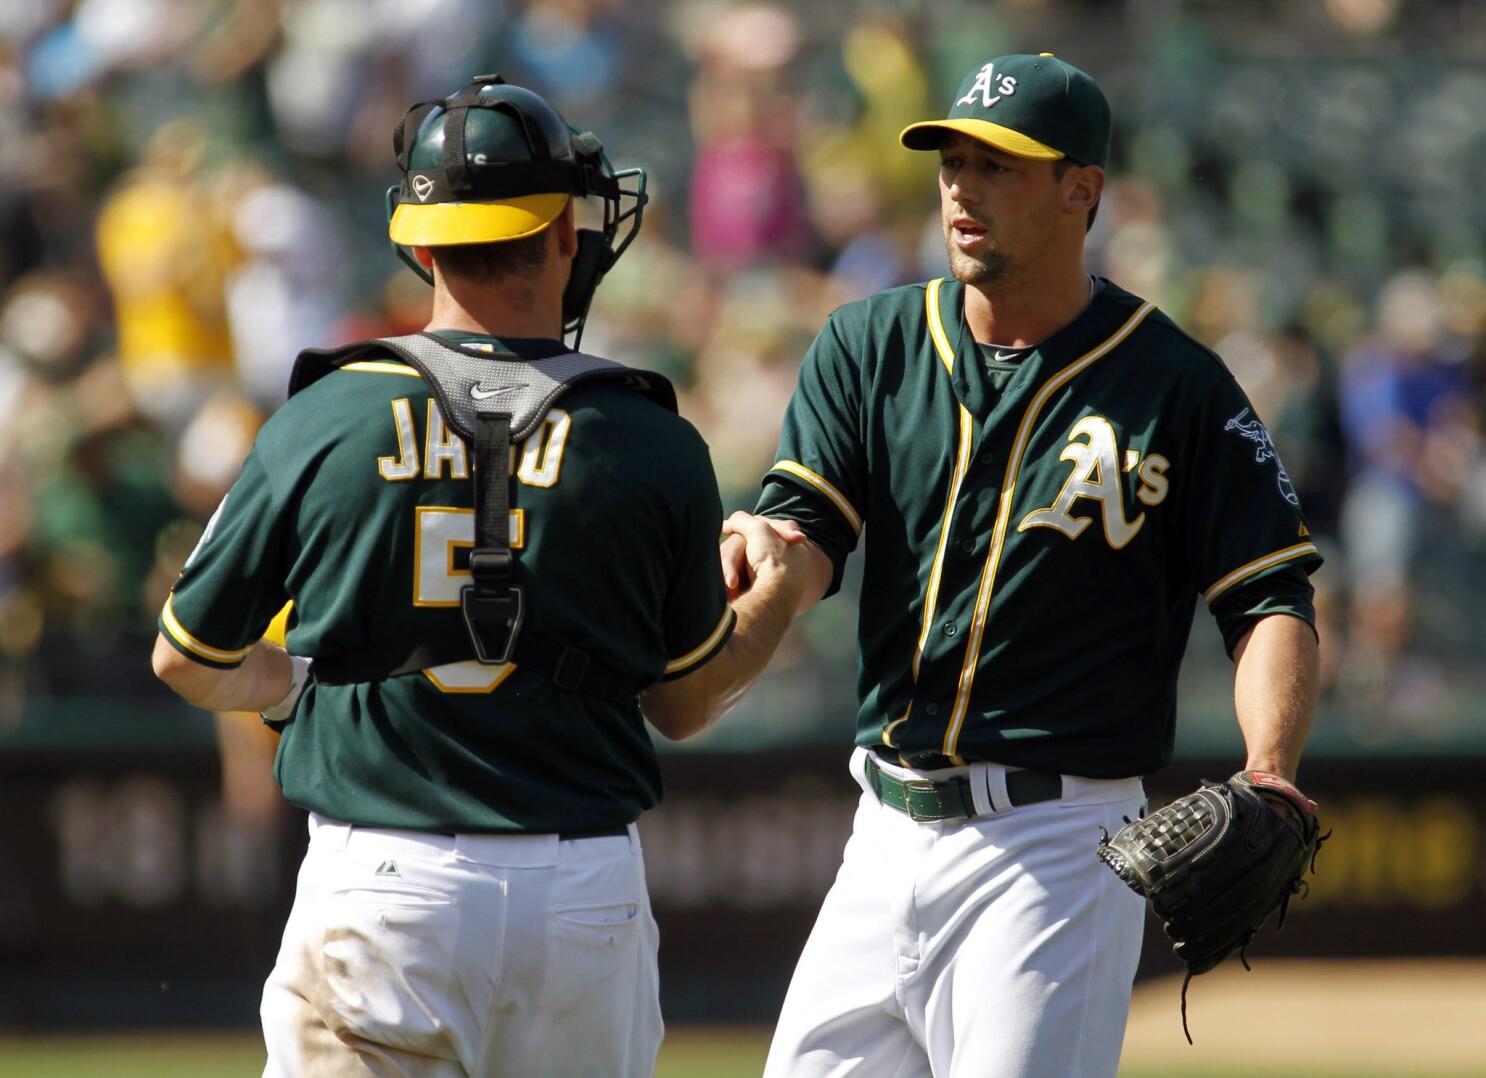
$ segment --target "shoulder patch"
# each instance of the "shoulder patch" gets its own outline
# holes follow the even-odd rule
[[[1275,462],[1279,491],[1286,501],[1295,506],[1299,507],[1299,498],[1279,456],[1270,434],[1261,420],[1246,407],[1225,423],[1224,432],[1233,432],[1253,443],[1255,447],[1254,458],[1256,465],[1261,465],[1270,460]]]

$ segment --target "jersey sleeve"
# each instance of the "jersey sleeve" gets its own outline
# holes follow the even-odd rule
[[[722,522],[722,507],[716,477],[704,449],[692,493],[681,508],[675,558],[665,605],[663,637],[669,657],[661,680],[673,680],[698,669],[720,651],[734,629],[736,618],[726,599],[718,545]]]
[[[204,665],[230,669],[239,665],[289,599],[283,588],[285,508],[258,456],[250,453],[239,478],[218,507],[165,604],[158,620],[160,631],[182,653]]]
[[[1187,449],[1180,522],[1196,587],[1224,628],[1225,641],[1235,629],[1231,647],[1248,622],[1291,602],[1302,613],[1309,611],[1309,585],[1303,579],[1323,562],[1302,514],[1299,499],[1265,426],[1236,382],[1229,375],[1206,394],[1196,408]]]
[[[865,522],[867,474],[862,438],[860,367],[843,338],[838,314],[832,316],[815,340],[803,361],[797,384],[785,414],[776,461],[764,478],[764,489],[755,511],[761,515],[794,520],[833,563],[833,578],[826,596],[838,590],[846,557],[855,549]]]
[[[1315,631],[1314,589],[1305,566],[1301,561],[1290,561],[1230,589],[1214,600],[1211,609],[1220,630],[1227,653],[1232,656],[1246,632],[1261,618],[1277,614],[1292,616],[1304,621]]]

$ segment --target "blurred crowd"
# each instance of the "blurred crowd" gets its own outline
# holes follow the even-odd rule
[[[931,162],[896,146],[902,125],[943,113],[963,73],[999,52],[1052,50],[1095,74],[1116,114],[1114,166],[1092,237],[1090,269],[1156,302],[1225,358],[1268,422],[1329,562],[1318,578],[1328,697],[1356,739],[1448,736],[1478,717],[1486,548],[1486,207],[1465,180],[1486,170],[1486,61],[1486,12],[1473,3],[1336,0],[1315,3],[865,2],[781,6],[724,0],[9,0],[0,3],[0,730],[49,698],[161,699],[146,660],[158,606],[266,416],[279,404],[298,349],[422,327],[430,293],[387,249],[382,192],[396,180],[389,133],[407,102],[453,93],[472,74],[495,70],[544,94],[573,122],[597,131],[618,167],[645,165],[653,194],[639,239],[601,288],[584,347],[673,374],[684,412],[707,437],[729,507],[751,505],[804,349],[833,307],[878,289],[945,273]],[[795,633],[780,668],[849,684],[854,675],[850,604],[835,603]],[[812,715],[801,691],[795,719],[844,729],[844,715]]]

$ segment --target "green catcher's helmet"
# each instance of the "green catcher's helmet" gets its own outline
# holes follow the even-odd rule
[[[499,75],[476,76],[462,91],[444,100],[419,102],[408,109],[394,130],[393,142],[403,182],[387,192],[389,236],[400,258],[431,284],[433,277],[405,252],[404,246],[442,246],[504,242],[538,234],[558,217],[571,196],[595,196],[603,200],[603,229],[580,229],[578,249],[563,300],[563,333],[575,335],[575,348],[596,287],[637,233],[647,199],[645,171],[637,168],[614,172],[596,136],[572,127],[544,100],[529,89],[505,83]],[[412,116],[425,109],[410,141],[406,138]],[[622,201],[627,198],[634,204],[622,212]],[[627,178],[636,181],[630,189],[621,185]]]

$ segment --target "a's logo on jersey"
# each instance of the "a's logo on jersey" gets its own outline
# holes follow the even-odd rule
[[[1125,515],[1123,473],[1135,472],[1142,484],[1135,497],[1144,505],[1154,507],[1164,501],[1169,491],[1169,481],[1165,474],[1171,463],[1163,456],[1153,453],[1142,458],[1138,450],[1128,449],[1121,460],[1113,425],[1102,416],[1092,415],[1080,419],[1068,434],[1068,441],[1059,458],[1074,465],[1071,473],[1051,505],[1027,514],[1017,528],[1023,532],[1035,527],[1049,527],[1075,540],[1089,525],[1093,518],[1073,512],[1079,499],[1088,499],[1098,503],[1105,539],[1111,548],[1121,550],[1141,531],[1147,515],[1142,511],[1131,520]]]
[[[423,175],[417,175],[412,178],[412,187],[415,194],[420,201],[426,201],[433,191],[435,185],[433,180]]]
[[[1244,408],[1240,413],[1227,421],[1223,430],[1235,432],[1255,444],[1255,463],[1260,464],[1273,459],[1278,473],[1278,486],[1281,494],[1291,505],[1298,506],[1299,500],[1292,483],[1281,461],[1271,436],[1264,424],[1257,416],[1253,416],[1249,408]]]
[[[995,74],[994,62],[984,64],[978,72],[974,82],[965,95],[956,101],[956,105],[974,104],[979,96],[982,108],[991,108],[1003,98],[1013,96],[1016,91],[1017,79],[1012,76],[1002,76],[998,79]]]

